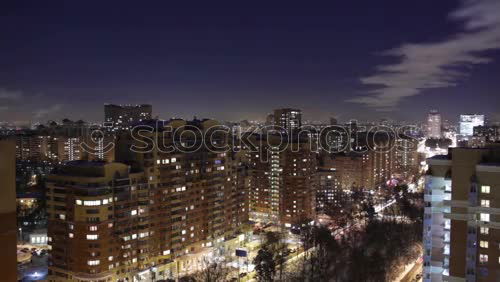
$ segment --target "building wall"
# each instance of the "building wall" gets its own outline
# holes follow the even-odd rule
[[[16,213],[16,201],[15,178],[15,140],[10,140],[0,139],[0,191],[1,195],[0,202],[0,238],[2,253],[0,257],[0,265],[2,265],[2,281],[17,281],[17,258],[16,254],[17,236]]]
[[[245,161],[249,168],[250,198],[251,219],[256,221],[267,222],[271,222],[277,224],[283,224],[288,227],[305,219],[311,219],[315,216],[316,174],[317,166],[315,153],[310,150],[308,143],[295,143],[294,146],[299,150],[292,150],[292,146],[280,149],[272,146],[272,140],[260,147],[258,152],[247,152]]]
[[[426,252],[424,259],[424,281],[497,281],[499,276],[500,254],[500,211],[499,207],[500,175],[500,148],[491,148],[476,149],[468,148],[453,148],[448,158],[441,156],[429,159],[429,174],[426,178],[424,228],[424,244]]]

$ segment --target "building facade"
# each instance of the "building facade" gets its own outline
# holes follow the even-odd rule
[[[294,131],[298,129],[302,126],[302,112],[298,109],[285,108],[279,109],[274,110],[274,125],[277,126],[286,131],[290,132]]]
[[[132,126],[145,120],[150,120],[152,117],[152,105],[143,104],[141,105],[124,105],[104,104],[104,120],[107,125],[114,129],[126,129]]]
[[[500,276],[500,172],[500,148],[497,146],[489,148],[453,148],[447,156],[436,156],[428,160],[429,170],[426,179],[426,184],[424,197],[425,205],[423,240],[424,246],[424,281],[497,281]]]
[[[0,203],[0,243],[3,254],[0,257],[0,263],[2,266],[2,277],[4,281],[17,281],[17,258],[16,254],[17,238],[16,209],[15,165],[15,140],[4,139],[0,137],[0,190],[1,194]]]
[[[472,136],[474,132],[474,127],[479,126],[484,126],[485,119],[484,115],[472,114],[469,114],[465,115],[460,115],[460,119],[459,124],[460,135],[465,136],[463,137]]]
[[[428,114],[427,121],[427,138],[434,139],[438,139],[442,138],[442,134],[441,132],[442,126],[442,122],[441,115],[438,111],[434,110]]]
[[[270,136],[260,144],[257,151],[246,151],[245,162],[248,167],[248,183],[250,190],[250,218],[254,221],[279,224],[289,227],[305,219],[313,219],[315,214],[316,178],[317,162],[315,153],[310,150],[309,142],[296,140],[284,147],[280,147],[274,137]]]

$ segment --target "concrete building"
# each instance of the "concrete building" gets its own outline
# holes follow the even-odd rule
[[[460,119],[459,124],[460,135],[465,137],[472,136],[474,132],[474,127],[479,126],[484,126],[485,119],[484,115],[473,114],[470,114],[466,115],[460,115]]]
[[[486,143],[487,142],[496,142],[500,141],[500,126],[496,125],[492,125],[490,126],[475,126],[473,129],[473,137],[483,137]]]
[[[143,104],[141,105],[124,105],[104,104],[104,120],[106,124],[114,129],[126,129],[142,121],[146,120],[150,120],[152,117],[152,105]]]
[[[175,263],[165,266],[162,277],[167,278],[176,273],[184,273],[193,269],[199,261],[199,255],[205,253],[214,253],[227,241],[242,233],[248,222],[248,193],[245,181],[246,168],[242,166],[238,155],[233,152],[215,148],[210,146],[220,146],[228,140],[224,134],[214,134],[210,142],[204,143],[201,137],[211,128],[220,124],[216,120],[172,120],[159,127],[153,132],[141,134],[148,139],[133,138],[128,132],[120,135],[117,141],[116,156],[118,161],[129,163],[134,167],[144,172],[154,204],[151,210],[155,210],[155,226],[162,229],[155,231],[156,240],[165,242],[161,249]],[[132,145],[141,146],[149,140],[158,145],[144,152],[130,151]],[[174,129],[171,132],[163,129],[167,127]]]
[[[16,208],[15,168],[15,140],[2,139],[0,136],[0,191],[1,195],[0,200],[0,243],[2,254],[0,257],[0,264],[2,267],[2,281],[17,281],[17,257],[16,253],[17,239]]]
[[[288,108],[284,108],[282,109],[278,109],[274,110],[274,125],[284,129],[289,132],[294,131],[298,129],[302,126],[302,114],[301,110],[297,109]]]
[[[438,156],[428,159],[429,169],[426,177],[424,227],[424,281],[498,281],[500,274],[500,146],[486,148],[452,148],[447,156]]]
[[[340,202],[339,200],[343,193],[341,193],[341,187],[339,181],[339,177],[336,170],[333,168],[320,167],[316,173],[316,189],[315,200],[316,214],[325,213],[329,207],[340,207]]]
[[[289,227],[305,219],[312,219],[315,215],[315,189],[316,155],[310,149],[308,141],[296,140],[284,148],[279,146],[279,137],[270,136],[259,147],[258,151],[246,151],[245,162],[248,167],[248,183],[250,190],[250,218],[254,221],[279,224]],[[264,136],[256,136],[257,140]]]
[[[435,110],[433,110],[428,114],[427,121],[427,138],[434,139],[438,139],[442,138],[442,134],[441,130],[442,126],[442,121],[441,116],[439,112]]]
[[[143,213],[147,213],[148,193],[148,186],[143,172],[131,172],[128,165],[116,163],[74,161],[58,168],[47,180],[48,243],[51,247],[50,251],[48,281],[119,281],[132,280],[138,271],[149,266],[149,255],[157,254],[150,247],[146,238],[151,231]]]
[[[130,132],[123,132],[118,141],[117,158],[121,163],[79,161],[69,162],[57,169],[54,174],[48,177],[48,212],[49,216],[48,241],[52,248],[49,281],[130,281],[158,279],[173,279],[196,269],[203,255],[220,253],[225,242],[241,234],[248,220],[248,196],[245,184],[245,170],[235,155],[231,153],[213,151],[203,147],[198,150],[184,151],[180,147],[168,152],[156,146],[150,151],[130,150],[132,145],[143,145],[142,141],[151,140],[167,146],[181,146],[195,143],[201,140],[200,136],[184,138],[186,134],[177,131],[159,135],[152,131],[146,138],[139,140],[132,137]],[[205,130],[216,124],[216,121],[204,120],[185,121],[175,120],[168,124],[173,127]],[[224,141],[215,137],[213,144]]]
[[[16,135],[16,158],[19,160],[27,160],[35,162],[47,161],[57,163],[84,159],[87,160],[104,160],[110,162],[114,161],[114,136],[107,135],[95,142],[90,136],[73,137],[63,136],[57,136],[39,135],[34,133],[30,134]]]

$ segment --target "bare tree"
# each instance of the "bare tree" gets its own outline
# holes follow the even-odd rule
[[[264,245],[273,255],[273,259],[275,264],[278,268],[278,278],[281,282],[283,278],[283,273],[285,266],[286,258],[288,254],[288,245],[286,242],[286,237],[284,233],[278,232],[267,232],[265,235],[265,241]]]
[[[195,282],[221,282],[226,281],[231,271],[231,269],[224,264],[224,261],[217,262],[217,261],[209,259],[208,257],[204,256],[199,263],[202,269],[196,273],[192,276]]]

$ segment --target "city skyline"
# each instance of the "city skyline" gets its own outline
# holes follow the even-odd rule
[[[0,50],[5,55],[0,70],[0,120],[11,122],[42,122],[64,118],[103,121],[102,108],[103,103],[130,104],[150,103],[154,108],[153,115],[161,118],[198,116],[223,120],[263,120],[274,108],[291,107],[302,109],[304,120],[327,120],[332,116],[341,120],[390,118],[409,121],[424,120],[430,109],[438,109],[445,119],[457,120],[460,114],[474,113],[485,114],[490,120],[499,121],[500,115],[497,108],[500,96],[496,91],[500,86],[497,76],[500,72],[500,21],[494,16],[500,12],[500,5],[494,1],[451,1],[404,3],[391,1],[386,4],[366,3],[362,10],[354,3],[333,4],[303,7],[289,3],[285,7],[278,4],[200,4],[199,9],[180,4],[161,4],[137,7],[130,3],[100,4],[98,11],[91,5],[53,3],[5,4],[0,21],[4,27],[5,41]]]
[[[280,1],[147,1],[3,1],[0,5],[0,141],[0,239],[3,251],[1,281],[98,282],[181,282],[292,282],[296,281],[339,282],[382,282],[500,281],[500,0],[346,1],[312,2]]]

